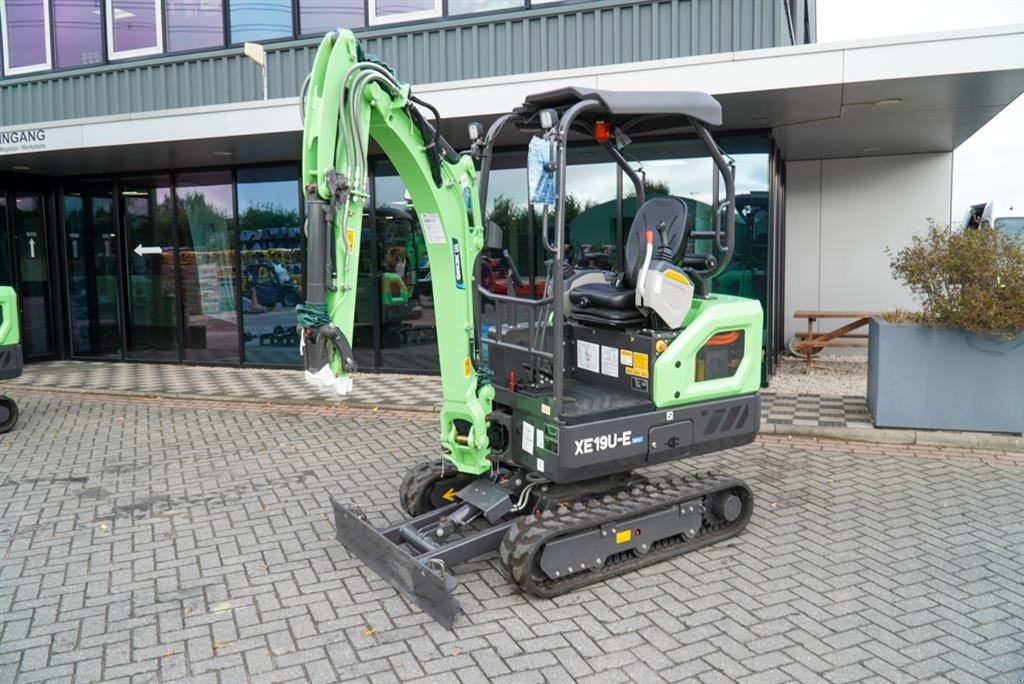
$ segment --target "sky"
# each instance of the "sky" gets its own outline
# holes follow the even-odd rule
[[[817,0],[817,43],[1015,24],[1024,24],[1024,0]],[[1024,214],[1024,96],[1020,96],[954,152],[952,220],[958,222],[971,204],[991,201],[995,203],[995,216]]]

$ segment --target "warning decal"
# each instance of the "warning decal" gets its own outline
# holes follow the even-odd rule
[[[648,365],[649,355],[645,353],[635,352],[632,355],[633,362],[631,367],[626,368],[625,373],[635,377],[644,378],[649,378],[649,367]]]

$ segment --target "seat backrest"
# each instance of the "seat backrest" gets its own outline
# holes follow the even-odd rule
[[[660,253],[670,259],[674,259],[685,246],[689,236],[688,219],[688,207],[682,199],[675,197],[662,196],[647,200],[639,209],[630,229],[625,245],[624,282],[630,288],[636,287],[637,280],[646,252],[645,232],[649,229],[654,233],[653,253],[656,257]],[[658,226],[663,223],[665,227],[663,231],[658,231]]]

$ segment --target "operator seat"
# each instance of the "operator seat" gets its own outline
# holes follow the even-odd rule
[[[585,283],[571,289],[568,294],[571,305],[570,317],[579,321],[614,327],[629,327],[643,324],[652,310],[673,328],[678,328],[691,305],[693,288],[688,277],[672,262],[686,245],[689,237],[688,208],[684,201],[675,197],[655,197],[645,202],[640,208],[632,224],[626,241],[624,271],[613,282]],[[651,259],[646,273],[643,272],[647,251],[648,231],[652,239]],[[642,285],[641,297],[637,296],[638,283]],[[646,281],[641,284],[641,279],[646,275]],[[643,306],[637,306],[642,298]]]

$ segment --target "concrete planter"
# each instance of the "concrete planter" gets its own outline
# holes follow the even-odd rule
[[[876,427],[888,427],[1019,433],[1024,432],[1024,333],[1009,341],[967,333],[959,329],[942,329],[918,325],[892,324],[874,317],[869,323],[868,405]]]

